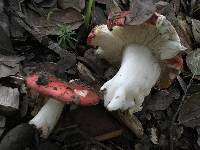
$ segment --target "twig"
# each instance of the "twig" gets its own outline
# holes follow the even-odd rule
[[[184,95],[182,96],[181,101],[177,110],[172,119],[170,127],[170,150],[172,150],[174,149],[173,146],[174,148],[173,143],[174,131],[173,133],[174,130],[175,122],[182,107],[185,103],[186,98],[187,94],[188,91],[191,86],[194,76],[195,75],[193,75],[190,80],[187,86],[185,92],[184,90]]]

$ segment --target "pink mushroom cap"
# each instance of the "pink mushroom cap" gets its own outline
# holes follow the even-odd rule
[[[100,100],[99,96],[97,95],[95,91],[91,90],[89,87],[82,84],[73,82],[71,83],[62,81],[53,76],[49,76],[48,79],[48,83],[44,85],[37,84],[38,78],[39,80],[39,75],[35,73],[30,75],[25,78],[26,86],[30,89],[39,93],[45,96],[47,96],[55,99],[56,100],[69,104],[69,103],[73,103],[86,106],[98,104]]]

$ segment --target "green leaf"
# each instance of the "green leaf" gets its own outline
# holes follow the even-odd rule
[[[198,49],[194,51],[188,55],[187,54],[186,62],[189,68],[194,75],[200,75],[200,49]]]

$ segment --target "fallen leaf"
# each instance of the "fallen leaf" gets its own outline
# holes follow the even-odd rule
[[[0,37],[4,37],[2,38],[0,38],[0,54],[6,54],[4,55],[14,54],[13,47],[10,39],[6,32],[7,31],[3,31],[5,30],[0,26]]]
[[[136,25],[141,24],[146,21],[153,15],[156,10],[156,9],[155,5],[154,5],[152,0],[131,0],[130,3],[129,9],[130,13],[127,17],[126,20],[126,24],[131,25]]]
[[[190,97],[188,98],[186,102],[183,106],[180,111],[178,120],[180,124],[182,124],[186,126],[186,127],[190,127],[193,128],[200,125],[200,92],[196,93],[195,93]]]
[[[192,84],[190,88],[188,89],[188,93],[191,94],[196,93],[200,91],[200,84]]]
[[[107,19],[105,15],[104,10],[100,7],[96,6],[94,10],[94,13],[92,19],[93,21],[92,22],[97,25],[102,24],[106,24],[106,21]]]
[[[10,113],[16,111],[19,107],[19,92],[17,88],[13,88],[15,89],[9,87],[1,86],[0,87],[0,98],[1,96],[0,103],[0,112],[3,113],[3,112],[7,114],[10,112]]]
[[[76,10],[72,8],[69,8],[64,10],[58,9],[54,9],[48,12],[47,16],[41,16],[33,11],[29,9],[26,10],[25,17],[25,22],[30,26],[34,28],[34,30],[38,31],[42,34],[47,35],[58,35],[59,27],[62,25],[70,25],[71,29],[73,30],[79,28],[83,23],[83,18],[81,14]]]
[[[96,79],[95,78],[89,69],[83,64],[79,62],[78,61],[77,68],[78,69],[80,76],[79,74],[80,78],[81,78],[88,82],[90,82],[90,83],[95,81]]]
[[[200,21],[195,19],[192,19],[192,31],[196,42],[200,44]]]
[[[80,12],[85,8],[85,0],[58,0],[58,7],[62,9],[73,8]]]
[[[186,60],[186,62],[189,68],[194,75],[200,75],[200,49],[198,49],[194,51],[187,55]]]
[[[175,18],[172,20],[175,20],[171,22],[173,23],[174,21],[174,26],[179,36],[181,41],[188,50],[189,50],[193,49],[191,48],[193,44],[193,34],[190,26],[185,19],[182,19],[185,17],[176,17],[176,20]]]
[[[197,127],[196,130],[198,134],[197,144],[200,146],[200,127]]]
[[[147,97],[147,98],[144,103],[144,108],[145,108],[152,111],[164,110],[168,108],[171,103],[172,103],[174,99],[176,99],[180,96],[180,92],[178,90],[174,89],[170,90],[172,91],[168,90],[170,91],[165,91],[163,90],[153,94],[152,96]]]
[[[51,8],[56,6],[57,4],[57,0],[31,0],[31,2],[39,7],[47,8]]]
[[[168,5],[169,5],[169,3],[164,1],[159,1],[155,3],[155,4],[157,11],[158,11],[162,9]]]
[[[6,32],[8,37],[10,36],[10,29],[9,31],[10,27],[9,29],[10,25],[10,24],[8,16],[7,16],[4,12],[0,13],[1,18],[0,16],[0,25],[5,32]]]
[[[108,0],[96,0],[96,2],[102,4],[106,4]]]
[[[32,2],[36,3],[40,3],[45,0],[31,0]]]
[[[152,129],[151,127],[151,136],[150,141],[151,139],[152,143],[157,145],[158,143],[158,139],[157,132],[158,132],[157,128],[153,127]]]
[[[21,62],[24,58],[25,57],[13,56],[9,56],[1,55],[0,53],[0,78],[12,75],[15,75],[18,71],[19,73],[19,66],[20,60]]]
[[[1,128],[5,127],[6,123],[6,117],[4,116],[0,116],[0,128]]]
[[[27,34],[25,29],[18,24],[14,18],[15,17],[11,17],[10,20],[10,33],[12,38],[16,40],[23,41],[25,41],[27,38]]]
[[[4,8],[4,1],[2,0],[0,2],[0,13],[3,12]]]
[[[178,80],[181,87],[184,92],[185,93],[187,89],[187,85],[183,79],[179,76],[177,76],[177,80]]]
[[[121,12],[126,11],[126,14],[128,11],[128,15],[125,15],[125,25],[138,25],[143,23],[149,19],[155,12],[156,11],[156,7],[152,0],[132,0],[124,3],[120,1],[116,0],[110,0],[108,1],[107,2],[107,6],[106,4],[107,9],[107,13],[110,14],[110,18],[121,18]],[[126,4],[127,2],[128,4],[128,5]],[[123,3],[123,6],[122,4]]]

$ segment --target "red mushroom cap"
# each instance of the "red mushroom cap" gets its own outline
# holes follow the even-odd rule
[[[93,37],[94,39],[96,35],[95,31],[97,26],[95,26],[91,31],[87,38],[87,44],[90,45],[93,39]]]
[[[39,75],[37,74],[31,74],[25,78],[26,86],[32,90],[37,92],[45,96],[51,97],[62,102],[67,103],[73,103],[81,105],[93,105],[97,104],[100,100],[99,96],[92,90],[88,87],[82,84],[76,83],[70,83],[62,81],[53,76],[50,76],[49,75],[47,84],[43,85],[37,84],[38,78],[39,80]]]

